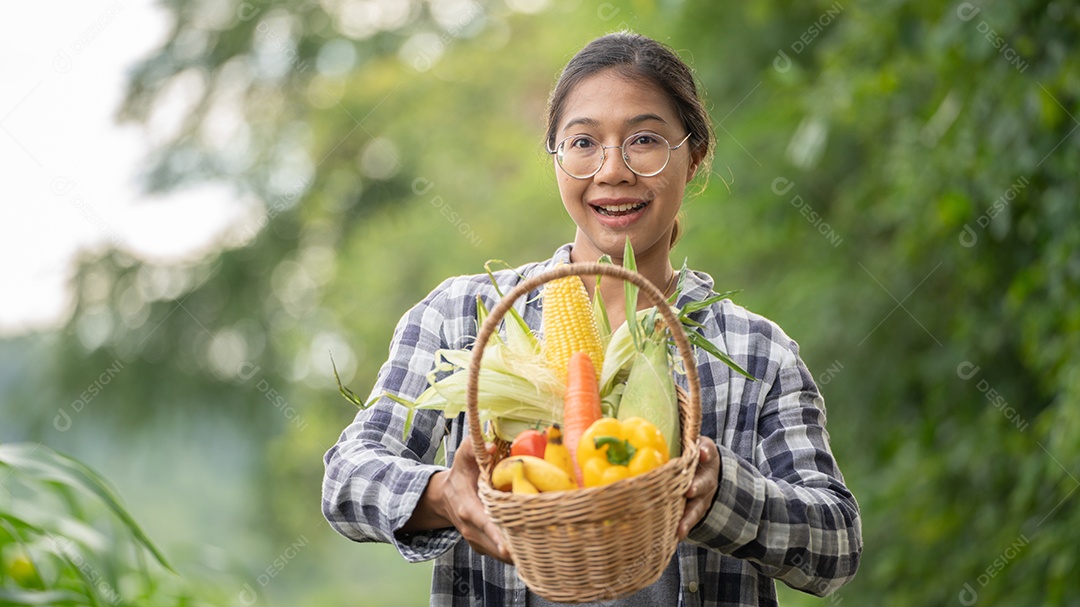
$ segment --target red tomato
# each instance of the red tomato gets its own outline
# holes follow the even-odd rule
[[[528,455],[543,458],[545,453],[547,440],[544,433],[534,429],[522,431],[511,444],[511,456]]]

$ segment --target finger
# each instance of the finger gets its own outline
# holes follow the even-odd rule
[[[685,494],[685,497],[690,498],[696,498],[700,494],[700,490],[701,485],[700,481],[695,480],[691,484]]]
[[[495,543],[492,539],[488,537],[482,532],[476,531],[465,538],[473,550],[482,555],[494,558],[502,558],[502,553],[501,546]]]
[[[502,534],[499,529],[490,519],[479,503],[476,510],[472,510],[470,514],[464,517],[468,532],[463,534],[472,548],[483,555],[498,559],[511,564],[509,552],[505,547]]]
[[[471,462],[475,462],[475,454],[471,442],[466,440],[461,443],[454,454],[454,460],[452,466],[456,466],[459,465],[459,459],[461,466]]]
[[[487,534],[493,539],[494,549],[491,556],[508,563],[512,563],[511,557],[504,543],[502,533],[494,523],[489,522],[486,529]]]
[[[691,530],[705,515],[711,504],[712,498],[719,485],[719,452],[714,441],[706,437],[699,437],[699,463],[686,493],[687,502],[682,519],[677,529],[677,534],[680,539],[685,539]]]
[[[693,500],[687,504],[683,517],[678,527],[677,536],[680,541],[687,537],[691,528],[701,517],[701,500]]]
[[[714,474],[704,467],[699,467],[698,471],[696,471],[691,483],[684,496],[691,499],[705,494],[712,490],[713,487],[717,485],[717,480]]]
[[[461,469],[465,474],[457,479],[455,492],[459,506],[456,511],[458,521],[456,525],[472,548],[478,553],[510,563],[509,551],[504,547],[501,533],[496,525],[490,519],[477,493],[476,481],[479,473],[479,468],[471,441],[463,441],[455,457],[455,466],[458,466],[458,458],[462,459]],[[485,448],[493,456],[498,447],[492,443],[486,443]]]
[[[715,442],[711,438],[705,437],[699,437],[699,449],[701,453],[699,461],[702,463],[708,463],[718,458],[719,454],[719,451]]]
[[[718,483],[720,466],[719,459],[719,452],[715,443],[710,439],[701,436],[699,440],[699,464],[695,472],[693,480],[687,492],[686,497],[693,497],[711,491],[713,483]]]

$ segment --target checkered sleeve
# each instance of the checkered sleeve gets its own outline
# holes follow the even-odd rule
[[[753,563],[764,575],[782,580],[791,587],[820,596],[828,595],[852,579],[858,567],[862,548],[861,526],[857,502],[845,485],[830,448],[825,427],[825,404],[812,377],[798,354],[798,346],[777,330],[764,348],[768,361],[758,394],[765,394],[755,405],[757,442],[752,463],[725,446],[719,446],[721,461],[720,482],[712,508],[692,532],[688,540]]]
[[[446,421],[439,411],[417,410],[409,434],[402,438],[408,409],[383,395],[374,405],[358,413],[352,424],[345,428],[338,441],[326,454],[322,499],[323,515],[336,531],[357,542],[383,542],[393,544],[407,561],[414,562],[432,559],[449,549],[460,537],[456,530],[446,529],[405,534],[398,531],[410,518],[432,475],[445,468],[433,464],[439,444],[446,430]],[[395,329],[388,359],[380,369],[371,397],[390,393],[412,401],[428,387],[427,374],[433,367],[435,351],[446,346],[443,329],[454,285],[452,280],[443,283],[426,298],[406,313]]]

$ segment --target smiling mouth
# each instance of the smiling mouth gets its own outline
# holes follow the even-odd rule
[[[644,209],[649,203],[649,201],[644,201],[634,204],[627,204],[604,206],[590,205],[600,214],[611,217],[616,217],[628,215]]]

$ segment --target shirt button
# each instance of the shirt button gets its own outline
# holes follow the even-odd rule
[[[688,585],[688,591],[691,593],[696,593],[698,589],[698,583],[695,581],[691,581]]]

